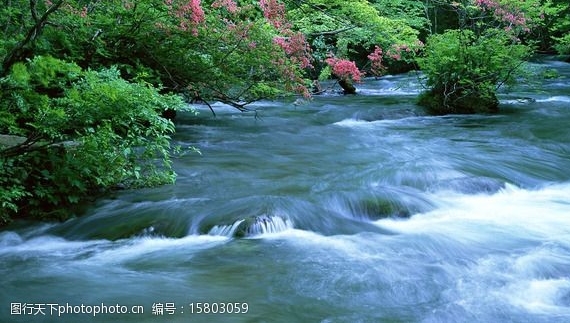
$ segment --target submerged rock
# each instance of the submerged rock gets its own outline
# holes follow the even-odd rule
[[[389,217],[409,217],[411,214],[410,210],[404,205],[400,203],[386,199],[373,198],[361,199],[355,207],[355,212],[365,215],[371,219],[377,219]]]
[[[499,109],[499,101],[495,94],[489,93],[485,95],[481,93],[470,93],[466,94],[459,91],[455,93],[446,95],[443,91],[436,90],[432,90],[422,93],[419,98],[418,104],[426,108],[430,113],[438,115],[451,114],[464,114],[487,113],[496,113]]]

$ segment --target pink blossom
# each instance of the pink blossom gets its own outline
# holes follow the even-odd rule
[[[524,12],[522,12],[517,8],[513,6],[509,6],[501,4],[498,0],[475,0],[474,4],[483,10],[492,13],[495,18],[500,21],[509,25],[504,29],[509,31],[513,29],[512,27],[520,27],[523,31],[528,32],[530,31],[528,25],[530,22],[528,18],[526,18]]]
[[[402,58],[401,54],[403,49],[407,49],[407,47],[408,46],[404,45],[395,44],[391,46],[391,47],[386,54],[387,54],[387,56],[397,61],[401,59]]]
[[[189,6],[191,13],[191,20],[193,24],[197,25],[205,21],[205,16],[203,11],[201,7],[201,0],[191,0],[189,4]]]
[[[177,1],[176,3],[172,0],[164,0],[165,4],[173,11],[174,16],[180,20],[178,28],[183,31],[190,29],[192,30],[192,34],[196,36],[198,35],[198,31],[197,27],[205,21],[205,15],[203,10],[201,6],[201,0]]]
[[[378,46],[375,46],[375,48],[374,52],[373,52],[367,56],[368,58],[371,62],[371,71],[374,75],[378,76],[382,74],[385,69],[385,68],[382,64],[383,57],[383,53],[382,49]]]
[[[354,62],[344,59],[340,59],[332,57],[328,57],[325,61],[332,69],[332,73],[340,79],[347,80],[351,79],[356,82],[360,82],[363,75],[363,73],[359,70]]]
[[[298,63],[301,68],[306,68],[311,67],[310,48],[303,34],[299,32],[291,35],[292,36],[286,37],[278,36],[273,39],[274,43],[281,47],[294,63]]]
[[[295,88],[295,92],[299,93],[300,94],[305,98],[310,98],[311,96],[311,94],[307,86],[303,85],[297,85]]]
[[[299,69],[311,68],[311,49],[302,33],[293,31],[291,23],[287,20],[285,6],[281,0],[259,0],[259,5],[267,22],[277,30],[279,36],[274,37],[273,42],[284,51],[285,57],[281,56],[283,53],[276,52],[277,56],[274,62],[279,69],[281,74],[286,80],[285,88],[310,97],[310,92],[304,84],[304,80],[299,75]]]
[[[285,5],[278,0],[259,0],[259,5],[263,12],[264,17],[277,29],[284,29],[284,28],[288,29],[289,25],[285,17]]]
[[[238,11],[238,7],[237,3],[233,0],[217,0],[212,3],[212,8],[225,8],[231,13],[235,13]]]

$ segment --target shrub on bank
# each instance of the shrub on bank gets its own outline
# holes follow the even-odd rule
[[[113,68],[98,71],[83,70],[74,64],[50,57],[38,56],[28,62],[15,64],[8,75],[0,80],[1,120],[0,133],[22,139],[11,143],[2,143],[0,147],[0,222],[7,222],[13,217],[55,218],[62,219],[69,216],[69,207],[90,197],[94,194],[118,187],[139,187],[173,182],[174,178],[170,157],[171,151],[169,137],[174,131],[174,124],[160,115],[167,109],[183,110],[185,104],[179,96],[161,94],[158,89],[145,82],[137,83],[129,82],[121,78],[117,69]]]

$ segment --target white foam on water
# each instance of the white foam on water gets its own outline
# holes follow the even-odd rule
[[[371,128],[380,125],[397,125],[404,124],[407,122],[415,120],[426,120],[432,118],[438,118],[436,117],[432,117],[420,116],[422,117],[415,116],[410,117],[406,117],[397,119],[383,119],[379,120],[369,121],[358,119],[350,118],[346,119],[333,123],[333,125],[349,128],[363,128],[367,127]]]
[[[182,238],[147,237],[143,237],[119,241],[115,242],[89,259],[90,262],[101,263],[119,263],[134,259],[140,259],[152,254],[174,254],[179,253],[189,255],[196,251],[212,248],[225,243],[230,240],[223,236],[195,235],[190,235]]]
[[[570,319],[570,277],[567,276],[568,260],[557,271],[557,275],[548,275],[549,259],[542,259],[540,264],[532,265],[534,273],[529,273],[529,267],[520,265],[518,260],[529,256],[523,252],[523,256],[512,256],[495,254],[480,258],[473,265],[456,272],[456,284],[450,288],[451,300],[465,308],[468,312],[486,311],[490,308],[500,308],[504,311],[515,313],[526,313],[530,315],[541,315],[555,317],[566,316]]]
[[[537,99],[536,102],[570,102],[570,96],[554,96],[544,99]]]
[[[379,259],[385,259],[385,253],[378,249],[379,242],[389,237],[370,234],[358,235],[342,235],[326,236],[315,232],[297,229],[290,229],[269,235],[262,235],[258,237],[268,241],[284,241],[296,250],[308,257],[317,257],[313,259],[316,261],[323,255],[335,261],[341,259],[349,266],[350,263],[372,261]]]
[[[341,121],[335,122],[334,125],[345,127],[349,127],[350,128],[354,127],[363,126],[370,124],[371,123],[364,120],[359,120],[351,118],[347,119],[345,119]]]
[[[15,233],[3,233],[0,237],[0,243],[5,245],[0,248],[0,255],[24,258],[34,258],[51,259],[58,258],[63,260],[82,259],[88,263],[101,264],[113,264],[143,257],[148,254],[164,252],[170,253],[174,250],[184,250],[189,253],[195,250],[201,250],[217,246],[228,241],[227,237],[217,236],[193,235],[180,238],[146,237],[133,238],[115,241],[103,240],[71,241],[60,237],[48,236],[39,236],[25,241]]]
[[[533,102],[532,100],[524,99],[503,99],[499,100],[501,104],[518,105],[525,105]]]
[[[410,89],[409,88],[405,89],[397,87],[392,87],[388,88],[376,89],[368,88],[364,88],[359,90],[358,92],[364,95],[395,96],[413,96],[417,95],[422,91],[418,90]]]
[[[293,229],[294,227],[293,223],[290,219],[282,218],[278,216],[274,216],[264,220],[257,221],[251,225],[249,229],[253,236],[265,236]]]
[[[466,262],[461,267],[445,259],[442,264],[454,285],[450,286],[447,293],[449,300],[471,312],[483,311],[488,312],[494,308],[503,308],[508,311],[527,313],[534,315],[567,316],[570,320],[570,183],[547,186],[536,190],[523,189],[507,184],[505,188],[494,194],[465,195],[452,192],[437,192],[433,197],[438,204],[438,208],[430,212],[415,215],[406,220],[385,219],[374,222],[378,225],[411,238],[419,234],[428,237],[445,237],[450,245],[463,246],[463,251],[457,255]]]
[[[17,234],[12,232],[7,232],[0,238],[1,244],[5,244],[0,249],[0,255],[6,254],[19,255],[25,257],[40,256],[44,255],[63,256],[73,255],[89,248],[99,246],[109,242],[101,240],[81,241],[70,241],[63,238],[52,236],[40,236],[25,240]]]
[[[22,237],[18,234],[17,233],[8,231],[9,232],[6,232],[0,233],[0,251],[3,248],[18,245],[23,243],[24,241]]]
[[[461,240],[472,237],[479,240],[484,234],[493,239],[499,231],[514,236],[523,236],[527,239],[570,239],[570,220],[570,184],[553,185],[536,190],[524,190],[508,184],[503,189],[492,195],[485,194],[473,195],[468,195],[445,191],[436,193],[433,197],[434,201],[439,204],[439,208],[427,213],[418,214],[407,220],[384,219],[376,222],[379,226],[404,233],[411,233],[426,232],[447,234]]]
[[[563,279],[533,279],[514,282],[503,290],[504,295],[512,304],[532,313],[543,314],[547,314],[570,315],[570,308],[568,304],[564,305],[562,299],[570,296],[570,277]]]

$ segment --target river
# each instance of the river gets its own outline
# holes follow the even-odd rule
[[[203,106],[198,116],[183,114],[177,120],[176,145],[200,148],[201,155],[187,151],[173,161],[178,175],[177,185],[119,192],[88,207],[83,216],[60,224],[16,224],[0,233],[0,322],[440,322],[570,322],[570,64],[548,61],[530,64],[536,74],[554,68],[560,77],[538,81],[501,93],[501,113],[493,115],[428,116],[413,103],[421,89],[415,73],[365,80],[356,96],[324,95],[305,102],[260,102],[250,107],[257,112],[243,113],[216,103],[216,118]]]

